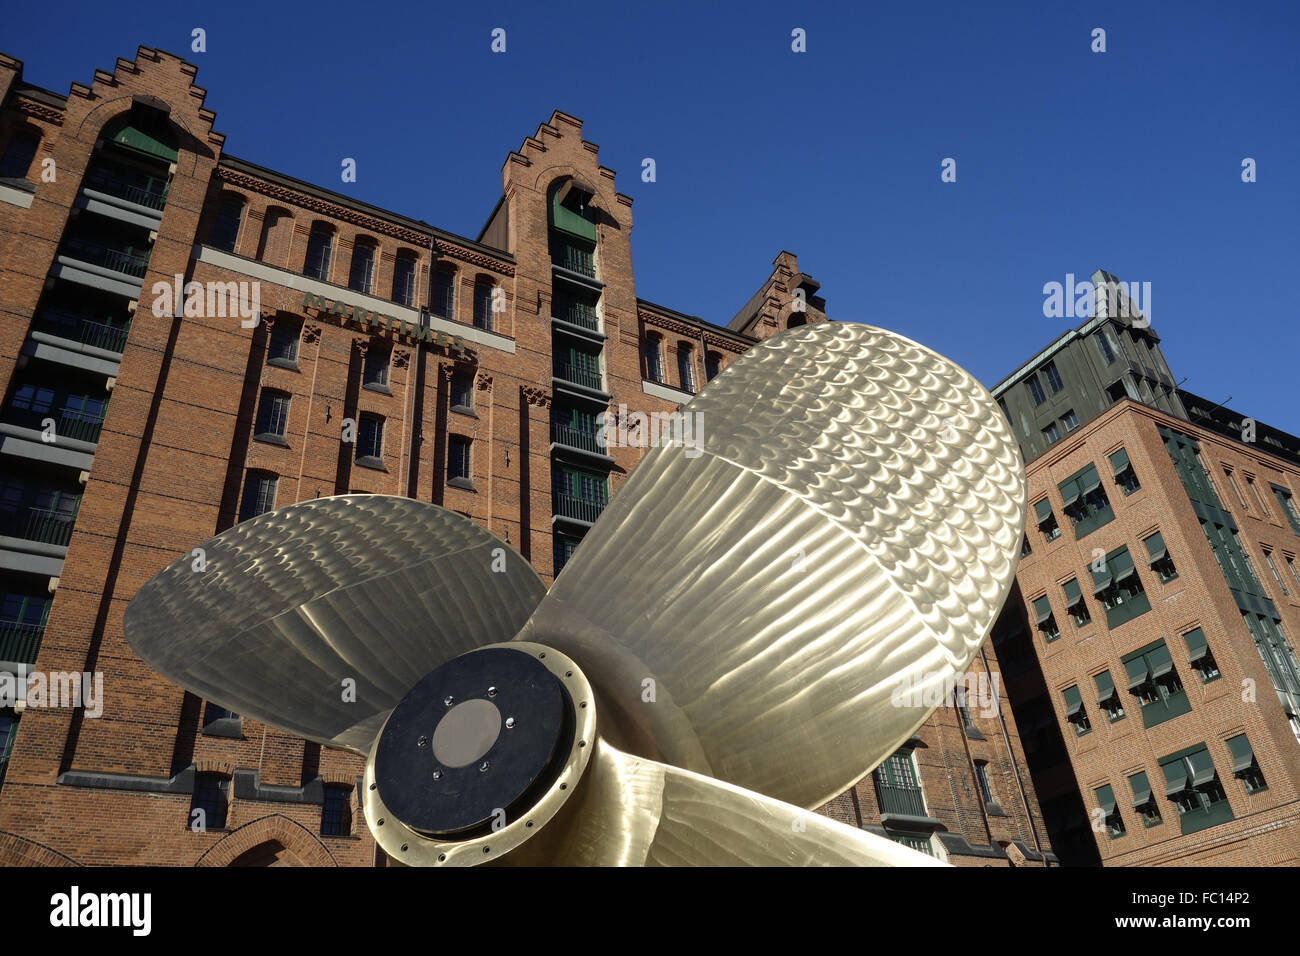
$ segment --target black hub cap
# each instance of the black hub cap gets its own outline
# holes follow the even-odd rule
[[[413,829],[434,834],[463,834],[513,821],[553,780],[571,747],[574,726],[572,704],[561,682],[531,654],[507,648],[489,648],[456,657],[421,679],[393,711],[377,746],[374,773],[381,799],[393,815]]]

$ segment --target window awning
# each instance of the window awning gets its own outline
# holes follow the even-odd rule
[[[1106,560],[1111,569],[1116,583],[1122,582],[1136,573],[1132,557],[1127,548],[1123,548]]]
[[[1046,620],[1052,616],[1052,609],[1048,597],[1044,595],[1038,598],[1034,599],[1033,603],[1036,611],[1036,619],[1035,623],[1039,625],[1043,624]]]
[[[1080,490],[1077,481],[1071,480],[1062,483],[1059,487],[1063,498],[1063,505],[1067,509],[1073,506],[1078,500],[1080,496]]]
[[[1066,713],[1067,719],[1072,719],[1081,712],[1083,708],[1081,696],[1077,686],[1072,686],[1063,690],[1063,695],[1066,705]]]
[[[1118,476],[1128,469],[1131,465],[1125,449],[1121,448],[1117,452],[1113,453],[1109,456],[1113,471],[1113,475]]]
[[[170,163],[177,161],[178,151],[149,133],[132,125],[125,125],[112,138],[112,142],[133,151],[149,157],[163,159]]]
[[[1254,765],[1255,759],[1252,748],[1246,735],[1242,734],[1226,740],[1232,756],[1232,768],[1234,773],[1241,773]]]
[[[1051,505],[1049,499],[1044,499],[1034,505],[1037,521],[1040,525],[1052,517]]]
[[[1189,651],[1190,661],[1195,664],[1206,657],[1209,653],[1208,644],[1203,632],[1199,627],[1183,635]]]
[[[1150,651],[1146,656],[1151,669],[1151,678],[1163,678],[1172,671],[1174,666],[1171,655],[1166,645],[1162,643]]]
[[[1094,678],[1098,691],[1098,703],[1103,704],[1116,696],[1115,688],[1109,671],[1107,670],[1095,676]]]
[[[1140,656],[1124,663],[1128,676],[1128,690],[1135,691],[1149,680],[1149,672],[1145,658]]]
[[[1104,785],[1095,791],[1099,806],[1106,817],[1112,816],[1116,811],[1116,803],[1112,787],[1109,785]]]
[[[1162,560],[1167,556],[1167,550],[1162,536],[1159,531],[1154,533],[1143,541],[1146,546],[1149,553],[1149,565],[1153,565]]]
[[[1081,494],[1086,495],[1097,489],[1100,485],[1100,479],[1095,466],[1090,465],[1078,480],[1079,489]]]
[[[1167,783],[1165,793],[1166,797],[1172,797],[1185,791],[1189,785],[1187,768],[1183,758],[1161,766]]]
[[[1103,570],[1099,571],[1094,568],[1090,568],[1094,583],[1094,596],[1098,595],[1109,588],[1112,583],[1112,575],[1108,564],[1103,566]]]
[[[1083,601],[1081,590],[1076,579],[1072,579],[1064,583],[1063,589],[1066,597],[1068,609],[1072,609]]]
[[[1137,809],[1151,802],[1151,788],[1146,774],[1143,770],[1128,778],[1134,794],[1132,806]]]
[[[1215,770],[1208,750],[1199,750],[1189,755],[1186,759],[1191,771],[1191,786],[1202,786],[1215,778]]]

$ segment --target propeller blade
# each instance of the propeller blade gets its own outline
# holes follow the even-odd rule
[[[944,866],[939,860],[887,839],[707,776],[629,754],[599,738],[583,781],[560,815],[536,836],[502,858],[509,865],[649,866]]]
[[[238,524],[165,568],[141,588],[124,612],[126,641],[149,666],[173,682],[216,704],[297,736],[364,754],[392,709],[419,679],[438,665],[469,650],[512,638],[544,595],[545,586],[525,559],[507,544],[463,516],[431,504],[395,496],[349,495],[317,499],[278,509]]]
[[[1022,459],[1007,422],[988,392],[962,368],[905,337],[866,325],[834,322],[797,328],[753,346],[683,408],[695,432],[648,452],[585,538],[518,639],[551,645],[576,659],[597,691],[606,739],[640,756],[703,773],[784,802],[814,808],[847,789],[917,730],[934,706],[898,706],[894,690],[947,686],[967,670],[1012,585],[1025,520],[1026,489]]]

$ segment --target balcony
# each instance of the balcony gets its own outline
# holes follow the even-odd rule
[[[602,456],[607,454],[604,444],[600,440],[596,431],[581,429],[566,425],[552,423],[551,428],[551,441]]]
[[[557,320],[595,332],[599,331],[598,319],[594,306],[580,303],[567,303],[564,307],[556,310],[552,317]]]
[[[556,360],[554,374],[558,378],[597,392],[603,392],[603,384],[601,375],[598,369],[594,370],[582,367],[570,362]]]
[[[83,183],[83,189],[91,189],[160,212],[166,203],[168,192],[168,185],[159,180],[143,176],[134,176],[126,172],[99,166],[88,173]]]
[[[553,239],[551,245],[551,257],[552,265],[591,279],[596,279],[594,251],[574,243]]]
[[[102,416],[66,408],[62,409],[17,409],[11,408],[7,416],[11,424],[19,425],[38,430],[44,430],[46,419],[55,419],[55,439],[68,439],[93,444],[97,443],[103,424]]]
[[[557,516],[574,520],[587,524],[594,524],[607,504],[603,501],[583,498],[556,492],[554,496],[554,512]]]
[[[65,242],[64,251],[68,257],[89,264],[130,276],[136,279],[143,279],[149,261],[148,256],[113,248],[91,240],[70,239]]]
[[[920,818],[928,817],[921,789],[911,787],[901,787],[883,784],[878,782],[876,786],[881,812],[887,814],[894,814]]]
[[[129,323],[116,324],[95,320],[86,315],[55,309],[44,309],[35,324],[36,328],[87,346],[100,349],[120,355],[124,349],[129,331]]]
[[[34,664],[43,634],[44,629],[43,625],[5,621],[0,623],[0,661],[15,663]]]
[[[71,514],[31,507],[8,512],[0,521],[0,532],[7,536],[59,547],[66,547],[69,543],[75,519]]]

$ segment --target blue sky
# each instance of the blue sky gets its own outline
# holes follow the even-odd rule
[[[24,4],[7,15],[3,50],[25,61],[25,80],[61,92],[145,44],[188,56],[233,154],[465,235],[476,236],[498,196],[504,157],[557,108],[580,117],[623,192],[635,198],[632,241],[639,296],[725,323],[764,279],[777,252],[788,248],[821,284],[832,317],[882,324],[936,348],[991,385],[1076,321],[1043,317],[1043,284],[1103,268],[1123,279],[1152,283],[1151,318],[1184,387],[1298,434],[1296,285],[1300,275],[1300,4],[1183,2],[795,4],[412,4],[409,10],[324,0],[287,13],[274,4],[214,3],[196,15],[173,3],[94,4],[51,25],[46,7]],[[358,182],[340,183],[340,160],[357,158]],[[207,31],[207,53],[189,51],[194,27]],[[507,53],[489,51],[494,27],[506,29]],[[957,182],[939,181],[944,157],[957,160]],[[1244,157],[1256,159],[1258,182],[1240,181]],[[1089,50],[1094,27],[1106,29],[1107,52]],[[806,30],[807,53],[791,52],[791,30]],[[657,182],[640,181],[644,157],[656,160]]]

